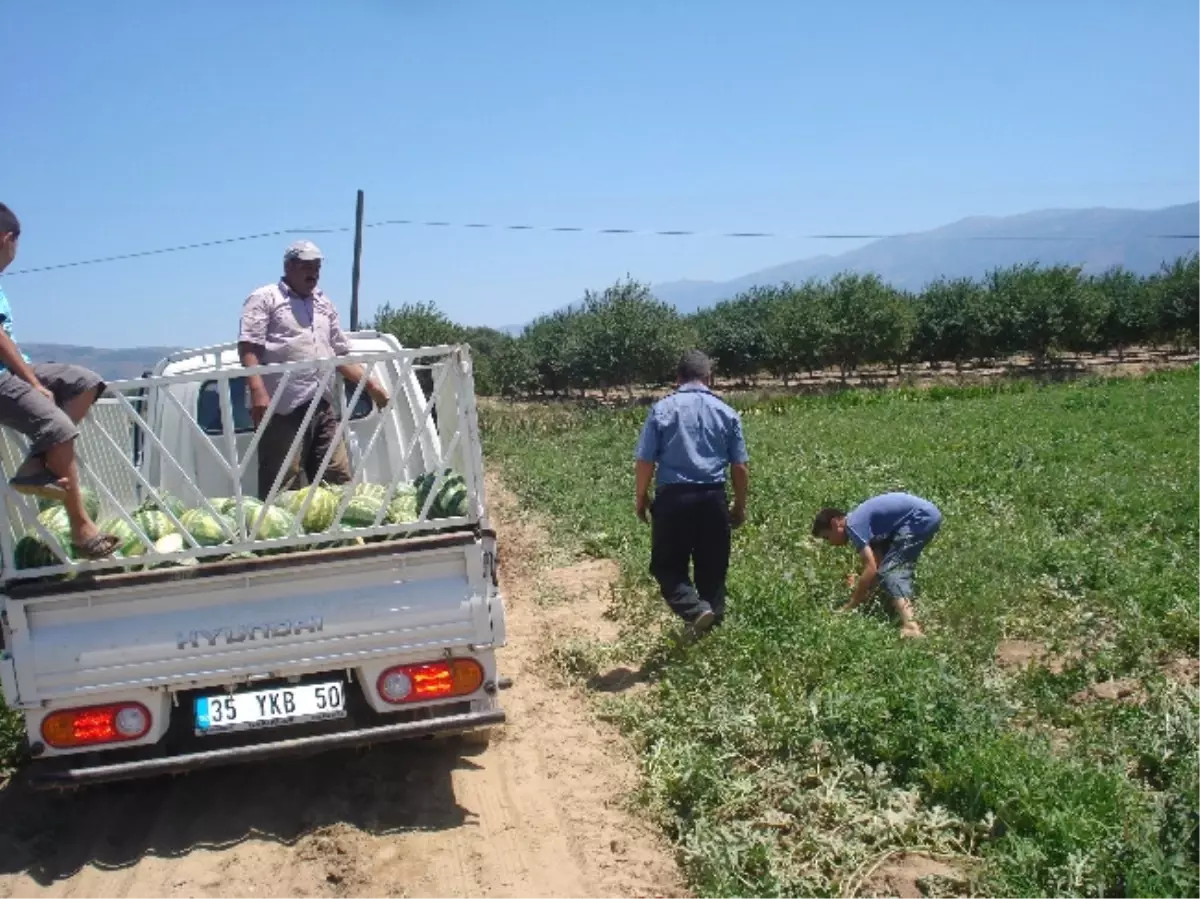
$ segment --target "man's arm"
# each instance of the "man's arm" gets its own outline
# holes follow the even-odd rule
[[[639,519],[648,522],[649,493],[653,479],[658,455],[658,431],[653,409],[648,414],[639,438],[635,453],[635,511]]]
[[[649,499],[649,494],[655,470],[655,463],[638,459],[636,463],[636,500],[635,507],[638,517],[644,522],[648,521]]]
[[[329,301],[328,310],[330,325],[330,345],[338,356],[349,355],[351,348],[348,340],[340,326],[340,320],[336,307]],[[364,389],[379,409],[386,406],[390,398],[386,391],[373,376],[368,378]],[[348,381],[356,385],[364,378],[365,368],[362,364],[339,365],[336,370]]]
[[[745,443],[740,416],[734,414],[728,433],[727,448],[734,493],[734,501],[730,513],[731,524],[736,528],[745,521],[749,478],[748,464],[749,458]]]
[[[238,348],[239,358],[243,368],[261,365],[265,351],[266,337],[270,316],[270,304],[268,294],[262,290],[255,290],[244,302],[239,324]],[[251,400],[251,417],[255,427],[259,426],[269,404],[270,397],[261,375],[249,375],[246,380]]]
[[[730,465],[734,494],[734,502],[730,512],[731,522],[735,527],[740,526],[745,521],[749,478],[748,464],[744,462],[740,463],[735,462]]]
[[[256,428],[260,424],[269,405],[270,397],[261,375],[255,374],[246,377],[247,387],[251,400],[251,418]],[[263,347],[246,341],[239,341],[238,349],[241,365],[245,368],[260,366]]]
[[[873,548],[868,544],[858,551],[864,562],[864,566],[857,580],[850,600],[840,608],[846,611],[852,610],[862,603],[874,583],[877,572],[877,564]]]

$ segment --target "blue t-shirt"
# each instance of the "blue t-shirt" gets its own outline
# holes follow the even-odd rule
[[[12,338],[12,313],[10,304],[1,285],[0,288],[0,325],[11,340]],[[0,375],[8,371],[7,367],[0,361]],[[22,358],[28,363],[31,359],[23,352],[21,352]]]
[[[635,453],[636,460],[657,463],[656,480],[659,486],[675,484],[709,484],[724,483],[726,465],[748,462],[748,457],[738,413],[714,395],[702,383],[689,383],[679,387],[677,391],[655,403],[647,416]]]
[[[941,513],[932,503],[914,495],[902,492],[891,492],[871,498],[856,507],[847,515],[846,528],[849,539],[856,549],[861,550],[868,544],[891,538],[901,526],[908,525],[915,534],[923,533],[941,520]]]

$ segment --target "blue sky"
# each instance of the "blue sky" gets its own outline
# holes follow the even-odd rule
[[[970,215],[1094,205],[1154,208],[1200,196],[1196,0],[945,0],[808,2],[804,0],[608,0],[601,4],[556,0],[387,0],[211,2],[8,0],[0,25],[0,52],[7,73],[0,101],[0,196],[24,221],[20,256],[0,279],[13,305],[17,340],[110,346],[206,344],[235,338],[241,302],[252,289],[277,277],[286,236],[40,274],[15,274],[22,269],[286,228],[352,226],[356,188],[366,190],[366,221],[398,219],[708,231],[889,232],[930,228]],[[520,323],[629,274],[644,281],[732,278],[769,265],[859,245],[851,242],[513,232],[392,226],[367,231],[360,293],[364,319],[382,302],[433,301],[458,321],[497,325]],[[327,255],[323,284],[348,321],[352,234],[313,234]]]

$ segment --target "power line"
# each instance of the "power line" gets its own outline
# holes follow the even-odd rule
[[[410,219],[390,219],[364,224],[364,228],[380,228],[396,226],[530,232],[672,237],[702,237],[750,239],[829,240],[877,240],[920,236],[928,238],[930,234],[915,232],[889,233],[825,233],[797,234],[763,231],[737,231],[711,232],[689,229],[590,228],[578,226],[541,226],[529,224],[457,223],[446,221]],[[346,233],[352,230],[348,225],[330,228],[292,228],[217,239],[17,270],[6,273],[6,277],[39,273],[75,267],[80,267],[186,251],[286,235]],[[1040,241],[1062,242],[1104,240],[1103,236],[1031,235],[959,235],[933,238],[950,241],[997,241],[1001,242]],[[1161,240],[1200,240],[1200,234],[1169,234],[1126,235],[1124,239]]]

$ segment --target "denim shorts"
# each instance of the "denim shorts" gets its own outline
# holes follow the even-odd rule
[[[877,557],[882,550],[882,560],[879,564],[877,574],[879,585],[894,599],[912,598],[915,566],[919,556],[940,530],[941,522],[940,518],[915,530],[908,524],[902,525],[888,541],[876,547]]]

